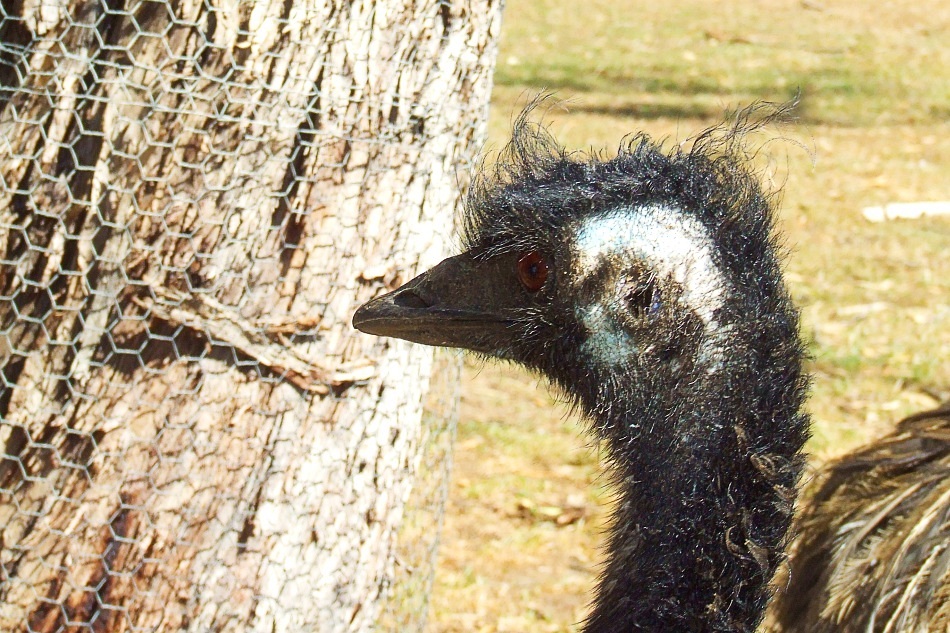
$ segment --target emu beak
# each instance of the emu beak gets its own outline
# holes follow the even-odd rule
[[[447,259],[395,290],[368,302],[357,310],[353,318],[353,326],[360,331],[370,334],[393,337],[427,345],[462,348],[487,353],[499,349],[512,335],[509,328],[511,320],[506,314],[518,299],[499,287],[497,274],[500,262],[478,261],[468,252]]]

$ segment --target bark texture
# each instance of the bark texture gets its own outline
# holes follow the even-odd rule
[[[465,166],[483,133],[501,9],[493,0],[426,1],[12,0],[0,12],[0,334],[0,631],[364,631],[372,628],[394,575],[396,534],[425,437],[421,413],[432,364],[431,352],[421,347],[357,336],[348,323],[355,305],[442,257]]]

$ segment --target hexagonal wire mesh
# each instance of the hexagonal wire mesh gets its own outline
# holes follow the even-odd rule
[[[458,359],[416,347],[354,336],[348,322],[356,304],[442,256],[463,173],[484,127],[500,7],[487,2],[355,3],[152,0],[23,0],[3,4],[0,19],[0,371],[0,629],[13,631],[300,630],[414,630],[422,627],[444,495],[457,399]]]

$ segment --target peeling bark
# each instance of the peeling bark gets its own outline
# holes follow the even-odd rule
[[[348,322],[356,305],[441,259],[459,194],[458,183],[483,132],[501,8],[486,0],[451,2],[239,2],[235,0],[15,0],[0,13],[0,369],[0,631],[363,631],[371,629],[394,577],[395,541],[427,434],[421,413],[433,361],[428,349],[355,336]]]

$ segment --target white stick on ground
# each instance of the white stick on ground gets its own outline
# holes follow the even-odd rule
[[[881,206],[867,207],[862,210],[864,217],[870,222],[880,222],[895,219],[915,219],[926,216],[950,215],[950,201],[933,201],[931,202],[892,203]]]

